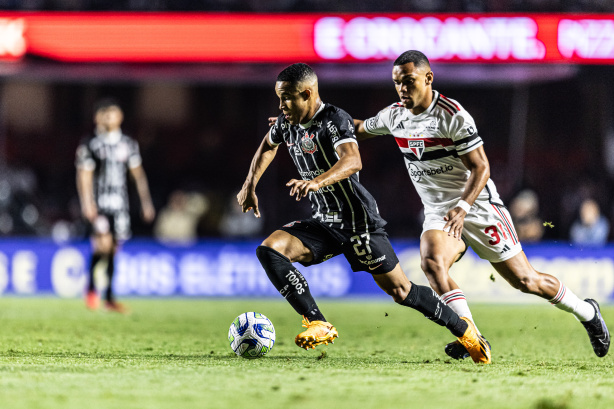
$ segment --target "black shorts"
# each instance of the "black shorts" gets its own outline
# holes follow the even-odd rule
[[[350,264],[353,271],[364,271],[374,274],[383,274],[392,271],[398,263],[398,259],[389,241],[387,232],[382,227],[371,232],[353,232],[332,228],[316,219],[306,219],[308,220],[295,221],[283,226],[282,230],[298,238],[313,254],[313,261],[301,265],[308,266],[318,264],[342,253]]]
[[[116,241],[124,241],[131,237],[130,220],[128,212],[119,212],[117,213],[99,213],[94,223],[88,223],[88,232],[90,236],[94,235],[110,233]]]

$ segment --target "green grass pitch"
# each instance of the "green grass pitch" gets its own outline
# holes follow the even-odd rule
[[[320,300],[320,305],[329,320],[337,326],[341,337],[333,344],[305,352],[294,345],[294,337],[301,330],[300,319],[283,300],[245,300],[133,299],[126,301],[133,313],[127,316],[86,310],[81,301],[52,298],[1,298],[0,303],[0,409],[59,408],[65,409],[130,408],[388,408],[497,409],[510,408],[563,409],[614,408],[614,353],[600,359],[593,354],[585,331],[573,317],[547,305],[474,305],[473,311],[479,327],[493,345],[493,365],[478,366],[469,361],[451,361],[443,352],[443,346],[452,339],[448,332],[413,311],[385,301],[344,301]],[[276,328],[277,342],[268,356],[257,360],[246,360],[235,356],[227,342],[228,327],[235,316],[246,311],[257,311],[269,316]],[[614,305],[602,308],[607,322],[614,328]]]

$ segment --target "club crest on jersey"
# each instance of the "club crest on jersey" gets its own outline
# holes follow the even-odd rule
[[[306,132],[304,136],[302,138],[300,144],[301,142],[301,147],[303,151],[303,152],[307,153],[312,154],[317,151],[317,146],[313,140],[315,134],[310,135]]]
[[[408,143],[408,147],[412,153],[414,153],[418,159],[421,159],[421,157],[424,151],[425,145],[424,146],[424,141],[420,140],[416,141],[409,140]]]

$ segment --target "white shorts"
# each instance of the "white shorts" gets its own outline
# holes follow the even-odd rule
[[[509,213],[504,206],[492,204],[487,201],[476,201],[465,218],[462,236],[466,242],[480,258],[493,262],[501,262],[511,258],[521,252],[522,248],[515,230]],[[425,209],[425,220],[423,224],[423,232],[430,230],[443,230],[446,221],[442,218],[448,213],[446,209],[431,209]]]

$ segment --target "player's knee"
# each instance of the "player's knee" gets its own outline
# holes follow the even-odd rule
[[[399,286],[389,289],[386,291],[388,295],[390,295],[395,303],[402,304],[403,302],[407,297],[409,293],[409,289],[408,287],[403,285],[399,285]]]
[[[283,243],[278,240],[275,240],[270,237],[269,237],[262,242],[260,247],[266,247],[275,251],[287,257],[286,252],[286,250],[287,246]],[[258,248],[257,250],[257,255],[258,253]]]

